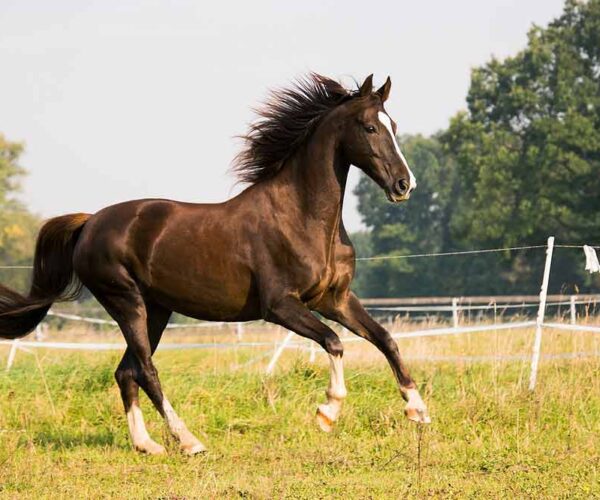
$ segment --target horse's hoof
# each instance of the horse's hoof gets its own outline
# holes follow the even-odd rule
[[[207,451],[206,447],[203,444],[199,442],[194,444],[186,446],[182,446],[181,448],[183,453],[189,456],[191,456],[203,453]]]
[[[166,453],[165,448],[161,445],[151,440],[139,445],[135,445],[135,449],[140,452],[150,455],[161,455]]]
[[[405,410],[405,414],[409,420],[413,421],[420,424],[431,424],[431,419],[428,413],[426,408],[420,409],[412,407],[407,407]]]
[[[317,423],[322,431],[329,433],[333,430],[334,424],[331,418],[326,415],[319,406],[317,410],[316,417]]]

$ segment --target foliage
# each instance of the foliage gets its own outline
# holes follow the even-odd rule
[[[448,219],[452,209],[451,203],[455,181],[455,167],[445,154],[438,139],[416,136],[401,138],[402,147],[413,169],[418,172],[418,187],[408,204],[397,205],[388,203],[379,188],[367,176],[362,176],[355,191],[359,201],[358,208],[366,225],[370,228],[370,245],[371,253],[378,256],[390,256],[406,254],[440,252],[447,248],[450,237],[448,230]],[[438,260],[425,262],[421,260],[390,259],[357,262],[357,274],[354,286],[363,296],[376,296],[421,295],[431,288],[431,293],[439,293],[441,284],[429,282],[428,276],[433,277],[440,264]],[[420,276],[420,283],[415,283],[412,277],[416,274]],[[357,256],[364,256],[357,247]],[[425,266],[433,266],[425,273]]]
[[[413,199],[404,207],[384,208],[376,189],[363,180],[357,190],[364,222],[372,229],[373,251],[378,254],[464,249],[543,244],[549,235],[555,235],[559,243],[600,243],[600,0],[587,2],[568,1],[563,14],[546,28],[534,27],[529,34],[527,47],[516,55],[502,61],[495,59],[473,71],[467,99],[468,109],[457,114],[451,121],[448,129],[432,139],[406,138],[406,152],[420,183]],[[443,288],[452,289],[452,294],[533,291],[539,282],[543,253],[479,257],[467,260],[453,259],[438,277]],[[553,289],[567,292],[591,288],[592,280],[583,273],[582,253],[559,251],[553,265]],[[392,274],[376,289],[359,290],[367,294],[413,294],[405,284],[410,272],[417,272],[423,293],[431,292],[427,269],[380,262],[369,270],[376,281],[380,279],[376,266]],[[424,142],[431,156],[424,159]],[[441,271],[434,262],[432,271]]]
[[[9,141],[0,133],[0,265],[30,265],[33,254],[36,235],[39,223],[39,219],[28,211],[14,195],[20,190],[20,180],[26,173],[19,163],[19,159],[23,152],[22,144]],[[27,287],[29,278],[28,272],[21,270],[5,270],[0,273],[0,280],[3,284],[11,286],[23,291]]]

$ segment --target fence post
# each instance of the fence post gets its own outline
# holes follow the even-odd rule
[[[316,342],[309,340],[310,346],[310,352],[309,361],[310,363],[314,363],[316,359]]]
[[[11,368],[14,362],[15,357],[18,347],[19,339],[16,339],[12,342],[7,361],[6,369],[6,372],[10,371]]]
[[[545,317],[545,313],[547,296],[552,259],[555,238],[553,236],[548,238],[545,265],[542,284],[540,294],[540,301],[536,323],[536,329],[532,355],[529,388],[530,392],[534,390],[536,384],[537,372],[539,363],[542,335],[542,330]]]
[[[458,328],[459,326],[459,319],[458,302],[458,298],[454,297],[452,300],[452,306],[453,324],[454,328]]]
[[[236,328],[236,332],[238,341],[241,341],[243,336],[243,329],[244,331],[243,323],[239,322],[238,321]]]
[[[284,350],[291,340],[294,334],[295,333],[289,330],[287,335],[282,342],[277,348],[274,353],[268,365],[266,370],[266,374],[269,375],[273,372],[277,362]]]
[[[573,294],[570,297],[570,316],[571,324],[576,324],[576,298]]]

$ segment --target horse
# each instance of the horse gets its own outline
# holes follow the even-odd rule
[[[36,242],[31,287],[27,296],[0,285],[0,337],[14,339],[31,332],[56,301],[74,300],[85,286],[118,324],[126,342],[126,350],[115,372],[134,450],[150,454],[163,454],[166,449],[151,438],[145,427],[138,397],[141,386],[164,420],[183,453],[193,455],[207,450],[197,437],[192,434],[165,397],[152,358],[172,312],[207,321],[232,322],[262,320],[276,324],[318,343],[329,356],[330,376],[325,402],[317,407],[316,417],[319,428],[331,432],[347,394],[343,369],[343,345],[335,331],[313,314],[336,322],[375,345],[387,359],[406,403],[405,415],[417,423],[430,423],[429,413],[390,333],[370,316],[350,288],[355,269],[355,253],[342,220],[342,205],[350,165],[358,167],[380,186],[391,203],[408,200],[417,183],[396,140],[396,125],[383,107],[392,89],[390,77],[374,92],[372,74],[351,91],[332,79],[311,72],[285,88],[272,92],[244,137],[244,146],[232,165],[240,180],[249,184],[240,194],[222,203],[199,204],[160,199],[142,199],[115,204],[93,214],[77,213],[51,218],[41,228]]]

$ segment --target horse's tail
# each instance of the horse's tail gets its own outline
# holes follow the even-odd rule
[[[10,339],[22,337],[32,331],[44,318],[52,304],[59,300],[74,300],[80,293],[82,286],[74,273],[73,264],[74,248],[82,228],[91,215],[80,213],[61,216],[49,220],[42,227],[37,238],[34,261],[32,282],[29,294],[24,296],[0,284],[0,337]]]

